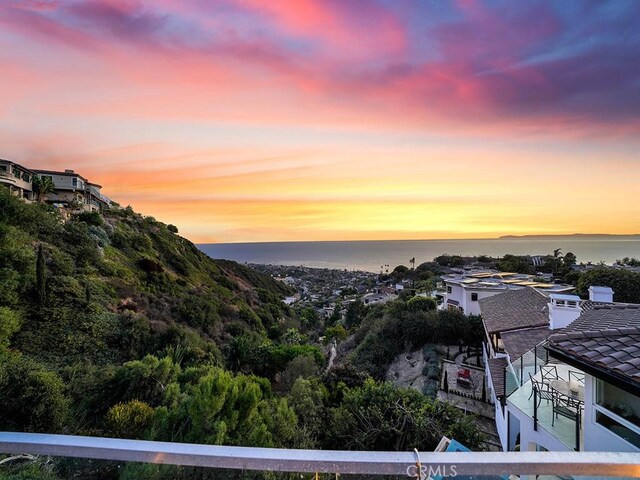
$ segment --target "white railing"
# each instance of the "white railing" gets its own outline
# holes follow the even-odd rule
[[[640,454],[612,452],[377,452],[282,449],[219,446],[62,435],[1,432],[0,437],[0,453],[28,454],[190,466],[263,471],[384,475],[418,477],[418,471],[423,472],[421,478],[431,475],[533,475],[628,477],[640,478]]]

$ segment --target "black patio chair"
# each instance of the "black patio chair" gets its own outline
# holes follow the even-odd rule
[[[555,419],[561,416],[568,418],[577,422],[579,420],[584,404],[583,402],[574,398],[556,391],[554,392],[553,409],[552,426],[554,426]]]
[[[576,382],[579,386],[584,387],[585,385],[585,374],[581,372],[570,370],[568,375],[570,384],[572,380]]]
[[[541,373],[542,381],[544,382],[550,380],[554,380],[559,379],[557,368],[555,365],[546,365],[541,367]]]
[[[528,399],[535,395],[534,401],[538,401],[538,407],[543,399],[547,401],[547,403],[554,401],[554,390],[547,384],[543,382],[537,381],[529,372],[529,376],[532,384],[532,391]]]

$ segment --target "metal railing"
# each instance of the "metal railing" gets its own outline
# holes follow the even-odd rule
[[[435,471],[448,476],[465,475],[482,476],[493,475],[537,475],[631,477],[640,478],[640,453],[602,452],[384,452],[305,450],[220,446],[61,435],[1,432],[0,437],[0,453],[28,454],[189,466],[247,470],[284,472],[389,475],[424,478]]]

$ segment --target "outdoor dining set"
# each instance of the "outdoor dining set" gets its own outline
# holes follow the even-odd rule
[[[536,407],[539,407],[542,401],[552,405],[552,427],[556,419],[560,416],[571,419],[579,423],[584,408],[585,384],[585,377],[584,373],[576,371],[568,370],[567,378],[563,378],[559,376],[557,367],[552,365],[541,366],[541,381],[529,374],[532,385],[532,391],[529,399],[533,396],[536,403]]]

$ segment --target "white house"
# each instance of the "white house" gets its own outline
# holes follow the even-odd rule
[[[34,172],[12,161],[0,159],[0,184],[6,186],[13,195],[29,201],[34,199],[32,183]]]
[[[72,205],[76,203],[85,210],[100,210],[111,205],[111,200],[101,193],[101,185],[90,182],[84,177],[73,170],[68,170],[61,171],[41,170],[34,170],[35,173],[44,178],[47,177],[52,180],[54,187],[54,191],[47,195],[47,199],[50,203],[66,205]]]
[[[496,271],[492,270],[482,270],[478,271],[470,271],[458,274],[445,275],[442,279],[444,284],[445,290],[442,307],[453,310],[458,310],[467,315],[480,315],[479,300],[512,290],[517,290],[527,287],[550,293],[569,293],[573,291],[573,286],[549,283],[545,281],[538,281],[538,278],[532,275]]]
[[[496,412],[496,425],[504,450],[533,450],[640,451],[640,305],[613,303],[613,292],[608,287],[591,287],[589,300],[566,294],[544,294],[531,288],[503,293],[480,302],[486,336],[484,353],[488,381]]]

